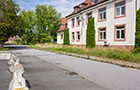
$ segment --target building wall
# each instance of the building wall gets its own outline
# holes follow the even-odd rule
[[[140,7],[140,0],[137,0],[137,11]]]
[[[112,45],[134,45],[135,37],[135,0],[126,0],[126,15],[125,17],[117,18],[115,20],[114,15],[114,9],[115,3],[122,1],[123,0],[115,0],[117,1],[113,1],[109,3],[102,5],[97,6],[99,7],[94,8],[90,8],[86,10],[81,14],[77,14],[72,16],[73,17],[68,18],[68,27],[70,30],[70,44],[86,44],[86,31],[87,27],[86,20],[86,13],[91,12],[92,12],[92,16],[94,17],[95,21],[96,38],[96,45],[102,45],[105,43],[102,41],[98,41],[98,28],[102,27],[106,27],[108,44],[109,42],[111,46]],[[126,26],[126,40],[124,41],[115,41],[114,38],[114,29],[115,25],[119,25],[120,24],[125,24]],[[106,7],[107,11],[106,14],[107,12],[107,20],[105,21],[98,22],[98,10],[103,7]],[[75,36],[77,31],[80,31],[81,33],[81,38],[80,42],[77,42],[76,39],[73,43],[71,39],[73,37],[71,37],[72,32],[75,32]],[[80,27],[76,27],[76,17],[80,16],[82,15],[84,19],[84,23],[80,22]],[[75,28],[72,28],[71,21],[72,18],[75,18]],[[139,1],[140,1],[140,0],[137,0]]]
[[[63,44],[64,34],[64,32],[57,32],[57,44]],[[63,35],[63,39],[61,39],[61,33]]]

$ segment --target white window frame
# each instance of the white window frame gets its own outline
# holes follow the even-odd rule
[[[119,26],[116,27],[116,39],[125,39],[125,26],[123,24],[123,28],[119,29],[117,29],[117,27],[121,27]],[[124,38],[121,37],[121,33],[123,32],[120,31],[124,31]],[[119,31],[119,38],[117,38],[117,31]]]
[[[126,6],[125,8],[125,2],[121,2],[121,3],[116,4],[116,16],[120,16],[126,15],[125,14],[125,10]],[[124,14],[120,13],[122,12],[122,7],[124,7]],[[122,3],[123,3],[124,3],[124,5],[118,6],[117,5]],[[118,14],[117,9],[121,10],[119,11],[119,15]]]
[[[106,39],[106,29],[104,28],[103,29],[99,29],[99,35],[100,35],[100,33],[102,33],[102,39],[101,36],[99,37],[100,40],[105,40]],[[105,32],[105,35],[104,35],[104,32]],[[105,37],[104,37],[105,36]]]
[[[106,8],[101,9],[99,10],[100,14],[100,20],[101,20],[105,20],[106,18]],[[102,15],[102,19],[101,18],[101,13]],[[104,19],[104,14],[105,14],[105,18]],[[104,11],[100,11],[103,10],[104,9]],[[104,12],[105,12],[105,13],[104,13]]]

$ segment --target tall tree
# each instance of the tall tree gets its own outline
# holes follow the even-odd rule
[[[27,43],[34,42],[34,38],[38,37],[35,35],[35,14],[33,10],[26,11],[23,9],[24,10],[20,12],[20,14],[24,20],[25,24],[24,29],[26,33],[24,34],[22,38],[23,40],[24,43],[26,40]]]
[[[47,33],[49,35],[53,36],[54,40],[56,36],[56,33],[53,32],[55,32],[59,29],[56,30],[56,29],[59,25],[59,21],[61,17],[61,13],[59,13],[51,6],[53,5],[48,6],[48,7],[45,5],[37,5],[35,10],[36,16],[36,24],[38,29],[39,35],[42,33]],[[40,40],[40,35],[39,38]]]
[[[24,27],[24,22],[20,15],[17,15],[17,14],[20,10],[20,9],[17,4],[14,4],[16,3],[12,0],[3,0],[2,2],[1,0],[0,9],[0,41],[1,45],[0,47],[3,46],[3,42],[4,42],[11,36],[19,35],[19,36],[23,34],[24,32],[23,25]]]
[[[86,38],[87,36],[86,41],[86,47],[92,48],[95,47],[95,30],[94,21],[94,17],[92,18],[88,18],[87,31]]]
[[[137,12],[136,10],[136,26],[135,39],[135,47],[136,53],[140,53],[140,8]]]

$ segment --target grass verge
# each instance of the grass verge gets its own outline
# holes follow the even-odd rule
[[[8,51],[8,49],[6,48],[0,48],[0,51]]]
[[[52,51],[60,51],[64,52],[73,53],[84,55],[91,56],[95,56],[99,57],[112,59],[119,60],[127,61],[136,63],[140,63],[140,54],[135,54],[133,50],[131,49],[126,48],[122,47],[124,48],[112,47],[102,47],[88,48],[81,46],[71,46],[73,45],[66,46],[54,44],[37,44],[34,46],[30,48],[32,48],[41,50]]]

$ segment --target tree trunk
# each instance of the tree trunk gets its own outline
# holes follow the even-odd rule
[[[0,48],[3,48],[3,41],[0,41]]]

